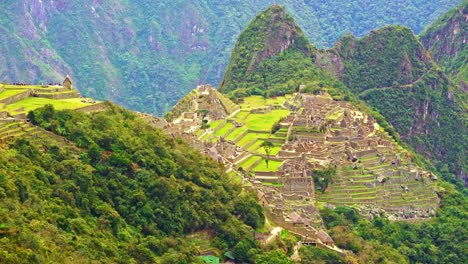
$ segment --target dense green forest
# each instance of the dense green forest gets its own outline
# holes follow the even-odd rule
[[[0,19],[0,53],[4,55],[0,63],[0,80],[8,82],[22,82],[45,83],[61,81],[66,74],[71,74],[82,94],[98,99],[108,99],[131,109],[162,115],[198,83],[219,84],[229,60],[230,53],[240,32],[257,13],[274,3],[283,4],[304,30],[305,34],[314,45],[321,48],[332,46],[343,34],[350,32],[360,37],[370,30],[388,24],[399,24],[408,26],[417,33],[443,13],[458,4],[460,0],[361,1],[328,0],[324,1],[312,0],[273,1],[269,0],[247,1],[230,0],[220,1],[199,1],[175,0],[154,1],[148,0],[126,1],[122,0],[100,1],[81,0],[77,1],[47,1],[7,0],[2,2],[2,15]]]
[[[246,239],[252,240],[253,229],[263,226],[263,211],[249,192],[241,192],[241,186],[231,182],[221,165],[191,149],[179,139],[171,139],[161,131],[151,127],[128,111],[109,104],[107,111],[92,115],[71,111],[55,111],[51,105],[29,113],[29,117],[34,123],[71,140],[69,144],[56,140],[51,136],[47,141],[23,138],[11,143],[8,148],[0,148],[0,198],[2,202],[0,217],[0,263],[7,263],[86,263],[91,260],[107,263],[146,263],[155,261],[163,263],[192,263],[199,262],[197,249],[187,243],[183,236],[201,230],[209,230],[216,242],[214,248],[222,252]]]

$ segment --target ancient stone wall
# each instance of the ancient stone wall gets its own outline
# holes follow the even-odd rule
[[[102,102],[103,103],[98,103],[83,107],[77,109],[75,110],[83,112],[87,113],[92,112],[101,111],[105,110],[106,106],[106,103]]]
[[[25,99],[31,95],[32,91],[33,90],[27,90],[25,91],[10,97],[0,100],[0,103],[7,104],[11,104],[21,100]]]
[[[79,93],[77,92],[67,92],[63,93],[38,93],[34,95],[41,98],[55,99],[57,100],[64,99],[75,98],[79,97]]]

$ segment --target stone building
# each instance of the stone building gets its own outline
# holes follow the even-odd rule
[[[72,83],[73,83],[70,76],[68,74],[63,82],[63,87],[64,87],[71,90],[72,88]]]

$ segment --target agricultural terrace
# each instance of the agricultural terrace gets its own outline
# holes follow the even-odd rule
[[[82,102],[83,99],[78,98],[74,98],[58,100],[51,99],[45,98],[31,97],[22,100],[6,106],[7,112],[17,113],[23,112],[27,113],[30,111],[46,105],[53,105],[55,109],[60,110],[71,109],[75,109],[87,106],[89,103]],[[17,112],[16,109],[22,109],[21,111]]]
[[[270,149],[270,157],[275,156],[281,149],[286,140],[287,132],[287,128],[281,128],[272,135],[272,127],[283,118],[290,114],[290,110],[281,107],[286,100],[288,95],[274,98],[264,98],[260,96],[252,96],[244,98],[242,103],[240,103],[241,109],[233,116],[226,120],[213,120],[209,125],[212,132],[207,133],[201,137],[202,141],[212,142],[217,141],[220,137],[233,142],[251,155],[239,161],[236,167],[241,167],[245,170],[266,171],[274,171],[279,167],[280,163],[274,161],[270,161],[269,168],[266,168],[266,154],[265,149],[261,146],[264,141],[270,141],[274,144]]]

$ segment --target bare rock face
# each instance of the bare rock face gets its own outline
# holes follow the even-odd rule
[[[259,61],[262,61],[270,57],[275,56],[284,51],[296,45],[296,41],[299,36],[303,34],[302,31],[298,27],[294,20],[289,17],[284,9],[278,6],[273,6],[271,9],[273,13],[270,19],[271,19],[269,23],[272,26],[267,28],[266,46],[259,57]],[[309,56],[311,55],[311,51],[309,47],[305,46],[300,48],[305,55]]]

